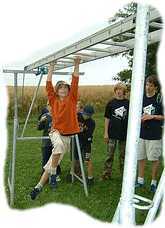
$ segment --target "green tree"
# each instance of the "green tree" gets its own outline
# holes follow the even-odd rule
[[[146,69],[146,76],[153,74],[157,75],[157,68],[156,70],[157,63],[156,65],[158,46],[159,48],[159,43],[156,43],[149,45],[147,50]],[[133,50],[130,50],[122,54],[123,57],[124,55],[127,59],[129,68],[121,71],[116,75],[112,78],[115,80],[117,80],[129,83],[130,82],[131,82],[132,71],[133,61]],[[131,2],[131,3],[127,5],[122,9],[119,10],[115,15],[116,20],[120,20],[129,16],[136,13],[137,9],[137,3]],[[123,41],[127,38],[122,37],[124,36],[120,36],[116,38],[114,38],[114,41]],[[153,29],[154,30],[153,28],[149,28],[150,33]],[[133,34],[133,31],[129,31],[132,32]]]
[[[120,73],[116,73],[118,74],[112,78],[115,80],[125,82],[126,84],[131,82],[131,78],[132,70],[130,69],[124,69],[125,70],[118,72]]]

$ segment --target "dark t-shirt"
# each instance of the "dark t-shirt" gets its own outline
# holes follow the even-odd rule
[[[121,100],[115,99],[111,100],[106,106],[105,110],[105,114],[104,117],[109,119],[110,121],[108,129],[108,132],[109,138],[114,139],[122,140],[126,140],[127,130],[128,117],[129,105],[129,101],[126,99]]]
[[[79,140],[81,145],[84,146],[88,144],[91,144],[92,143],[93,135],[95,128],[95,122],[91,117],[87,119],[84,119],[82,115],[79,114],[78,117],[79,125],[81,125],[80,128],[81,129],[83,130],[78,134],[79,136]]]
[[[157,120],[148,120],[141,124],[140,138],[150,140],[158,140],[162,138],[162,135],[163,121]],[[158,95],[157,94],[152,97],[147,97],[145,94],[143,100],[143,104],[142,115],[145,113],[151,115],[164,115],[163,112],[163,108],[161,100],[158,99]]]

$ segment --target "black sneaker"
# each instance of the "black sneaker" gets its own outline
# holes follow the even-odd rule
[[[58,186],[57,185],[56,175],[51,175],[50,178],[49,182],[52,189],[54,189]]]
[[[154,193],[156,192],[157,186],[153,184],[150,186],[150,191]]]
[[[89,179],[88,177],[87,180],[87,185],[92,186],[94,183],[94,178]]]
[[[144,183],[142,183],[136,182],[135,184],[135,188],[143,188],[144,187]]]
[[[37,195],[42,191],[38,189],[40,188],[35,188],[31,191],[30,196],[32,200],[35,200],[37,196]]]

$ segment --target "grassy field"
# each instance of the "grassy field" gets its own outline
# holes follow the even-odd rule
[[[35,186],[39,179],[41,171],[41,148],[40,150],[41,142],[39,141],[19,141],[17,144],[16,167],[15,192],[15,203],[14,208],[25,209],[39,207],[50,202],[55,202],[72,205],[87,213],[93,217],[102,221],[111,222],[120,197],[122,180],[122,177],[119,171],[118,152],[116,152],[113,169],[113,176],[112,180],[103,182],[99,179],[102,172],[104,161],[106,157],[106,147],[103,141],[103,127],[104,121],[102,112],[97,112],[94,117],[96,121],[96,128],[94,136],[93,149],[92,147],[95,183],[89,190],[89,197],[87,198],[84,193],[83,186],[77,181],[72,184],[66,182],[66,176],[70,168],[70,163],[69,154],[66,154],[61,165],[62,171],[61,180],[56,191],[52,192],[49,186],[47,185],[39,196],[34,202],[30,200],[29,193],[34,186]],[[9,133],[9,143],[5,169],[6,191],[7,196],[9,199],[9,193],[7,185],[7,179],[9,167],[9,158],[11,157],[12,143],[12,121],[8,121]],[[148,164],[146,168],[146,185],[142,190],[138,190],[136,193],[148,198],[152,199],[153,195],[149,190],[151,168],[151,164]],[[34,117],[28,126],[25,136],[38,136],[42,133],[36,130],[37,117]],[[144,222],[147,212],[136,210],[137,219],[136,220],[138,224],[142,224]],[[160,175],[162,170],[162,166],[158,174]]]

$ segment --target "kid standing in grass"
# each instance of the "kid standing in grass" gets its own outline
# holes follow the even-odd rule
[[[101,178],[104,180],[110,179],[112,174],[112,167],[114,158],[114,154],[118,143],[120,168],[121,173],[122,173],[124,164],[125,152],[126,138],[127,132],[128,112],[129,106],[129,102],[125,97],[126,88],[125,84],[121,83],[119,83],[114,86],[114,92],[115,98],[109,102],[106,106],[105,113],[104,118],[105,116],[104,133],[104,140],[106,144],[107,142],[107,157],[104,166],[104,170]]]
[[[91,158],[91,148],[94,130],[95,130],[95,122],[92,118],[93,113],[94,115],[94,110],[93,106],[89,105],[86,105],[81,112],[78,113],[78,119],[80,128],[80,132],[78,135],[81,152],[81,153],[83,160],[87,166],[87,172],[88,176],[87,179],[87,183],[88,185],[92,185],[94,183],[93,170],[93,166]],[[74,171],[76,175],[81,176],[81,172],[79,159],[78,152],[75,140],[74,143]],[[67,178],[68,182],[72,180],[71,175],[68,175]]]
[[[48,136],[51,130],[52,122],[52,118],[50,112],[49,102],[47,102],[47,106],[43,108],[40,115],[39,115],[37,127],[38,130],[43,131],[43,137]],[[50,138],[46,139],[42,139],[42,144],[41,148],[42,154],[42,175],[44,171],[44,167],[48,161],[52,153],[52,149],[53,149],[52,143],[50,139]],[[60,180],[59,176],[61,172],[61,169],[59,165],[58,164],[57,169],[58,180]]]
[[[92,118],[93,113],[94,115],[94,110],[93,106],[89,105],[86,105],[83,110],[83,116],[84,120],[82,124],[82,130],[79,134],[79,138],[81,150],[82,151],[83,159],[85,162],[87,166],[87,175],[88,173],[87,183],[88,185],[92,185],[94,183],[93,170],[93,166],[91,156],[91,147],[92,143],[93,135],[95,128],[95,122]]]
[[[74,151],[73,150],[74,161],[74,165],[73,163],[74,168],[74,172],[77,176],[81,176],[81,171],[79,157],[78,155],[76,142],[75,138],[71,139],[75,141],[73,141],[74,143],[74,148],[73,148],[72,147],[72,142],[71,145],[71,152],[72,150],[72,148]],[[83,107],[80,100],[77,103],[77,117],[79,125],[80,131],[79,135],[78,133],[78,138],[81,133],[82,127],[82,125],[84,121],[84,119],[82,115],[83,109]],[[67,176],[67,181],[70,182],[72,181],[72,176],[70,172]],[[71,153],[71,161],[72,159],[72,152]],[[79,140],[80,142],[80,137]]]
[[[73,71],[71,86],[69,86],[66,82],[62,81],[57,82],[54,90],[52,83],[52,76],[54,69],[54,65],[52,62],[49,66],[48,74],[47,78],[46,87],[49,103],[51,108],[52,122],[52,129],[49,135],[53,145],[52,155],[47,163],[44,168],[45,170],[38,184],[34,188],[30,194],[32,200],[34,200],[41,191],[48,178],[50,183],[51,188],[55,189],[57,185],[56,176],[56,169],[63,157],[64,153],[70,149],[70,143],[71,135],[78,133],[80,131],[77,118],[77,113],[76,109],[78,93],[79,69],[80,59],[78,56],[75,61],[74,73]]]
[[[139,143],[139,148],[137,158],[138,156],[138,177],[137,182],[135,187],[143,187],[144,185],[144,174],[146,159],[147,159],[152,162],[152,172],[151,170],[152,179],[150,188],[151,192],[155,192],[156,191],[157,183],[157,174],[159,167],[160,159],[162,152],[162,136],[164,117],[163,107],[161,97],[159,91],[159,83],[156,76],[149,76],[146,80],[145,89],[145,93],[143,99],[143,105],[141,123],[141,129]]]

